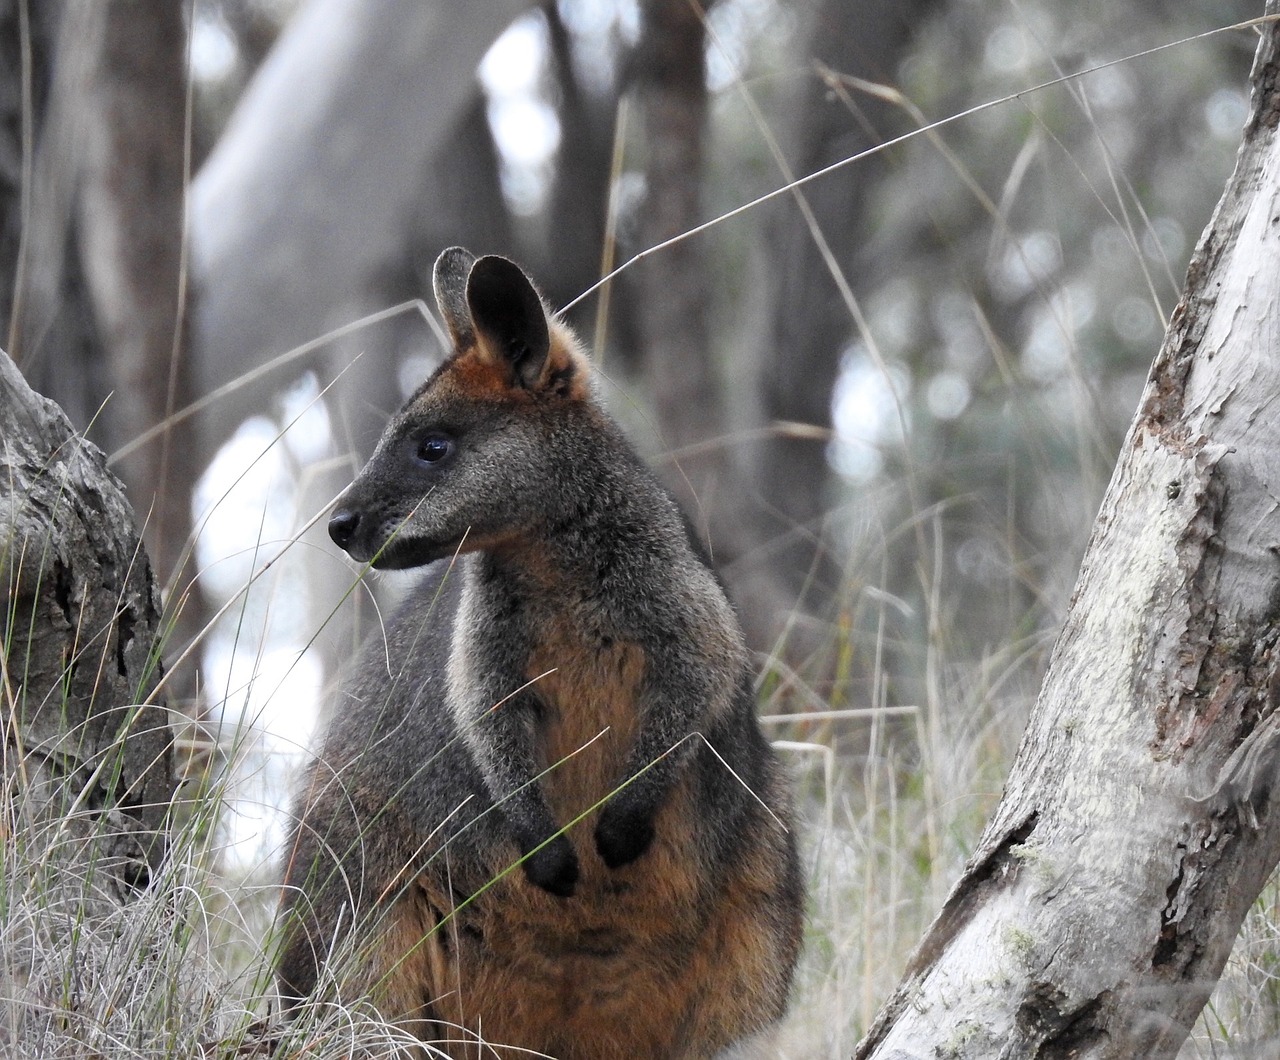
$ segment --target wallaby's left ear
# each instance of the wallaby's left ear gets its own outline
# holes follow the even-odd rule
[[[543,303],[528,278],[515,263],[503,257],[491,255],[479,258],[471,268],[466,287],[466,300],[479,345],[497,363],[506,367],[512,382],[528,389],[536,387],[546,362],[550,346],[549,328]]]
[[[433,288],[438,308],[457,348],[464,349],[474,344],[475,336],[466,299],[466,288],[468,275],[476,257],[463,247],[454,246],[443,251],[436,260],[433,271]]]

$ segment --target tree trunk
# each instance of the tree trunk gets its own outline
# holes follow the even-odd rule
[[[80,148],[85,138],[85,95],[93,59],[90,31],[94,11],[81,3],[13,4],[0,21],[0,107],[5,110],[1,149],[10,163],[0,188],[0,339],[36,390],[52,395],[76,425],[86,429],[98,414],[111,389],[79,254],[68,252],[74,247],[75,209]]]
[[[185,351],[185,285],[182,278],[186,111],[186,26],[182,6],[167,0],[100,3],[95,0],[62,0],[38,7],[26,32],[16,12],[0,18],[0,94],[12,101],[12,113],[0,107],[0,153],[20,164],[0,185],[0,323],[29,382],[64,406],[73,421],[110,452],[144,434],[193,399]],[[179,422],[119,464],[133,504],[145,514],[145,535],[162,577],[180,581],[191,524],[190,492],[200,468],[189,422]],[[191,640],[203,626],[196,607],[179,610],[177,640]],[[184,695],[195,696],[194,672],[186,667]]]
[[[1175,312],[1095,525],[1072,605],[999,807],[967,867],[856,1057],[1159,1057],[1175,1055],[1221,973],[1242,919],[1280,857],[1280,820],[1272,790],[1280,752],[1280,507],[1280,364],[1274,341],[1280,302],[1280,29],[1267,24],[1254,65],[1252,110],[1235,172],[1190,264],[1184,296]]]
[[[529,263],[552,305],[564,305],[599,279],[608,209],[615,118],[623,85],[623,71],[614,69],[614,92],[594,92],[579,76],[571,34],[554,2],[544,6],[549,41],[549,70],[561,133],[545,233]],[[585,336],[590,336],[597,306],[593,301],[570,312],[568,319]]]
[[[800,609],[826,619],[842,575],[841,545],[823,526],[833,502],[825,433],[819,430],[807,435],[781,433],[747,449],[749,477],[736,522],[742,539],[734,551],[747,557],[725,575],[748,586],[774,634]],[[822,249],[794,202],[788,199],[770,207],[766,231],[768,323],[760,330],[755,357],[759,425],[767,429],[791,422],[829,429],[833,391],[841,366],[841,354],[856,336],[856,325],[832,275]],[[807,54],[809,63],[877,83],[894,83],[899,63],[938,4],[937,0],[826,0],[813,11]],[[792,170],[798,175],[810,174],[883,142],[901,130],[905,118],[886,102],[859,95],[855,113],[812,68],[801,90],[792,94],[777,125]],[[801,190],[831,254],[856,290],[861,276],[876,275],[885,263],[877,260],[876,219],[868,212],[891,160],[880,154],[810,184]],[[814,644],[790,644],[788,654],[797,659],[828,639],[821,633]]]
[[[135,0],[128,4],[100,4],[93,0],[77,0],[88,5],[93,57],[84,99],[85,115],[77,221],[82,259],[114,391],[103,411],[106,445],[112,451],[159,424],[194,398],[185,341],[185,287],[182,277],[186,110],[186,31],[182,7],[171,0]],[[119,472],[127,483],[132,504],[147,513],[145,535],[159,571],[166,579],[179,574],[191,526],[190,493],[200,469],[189,423],[183,420],[121,462]]]
[[[112,393],[102,411],[100,437],[111,452],[160,425],[195,398],[187,338],[189,292],[185,280],[184,200],[187,181],[186,28],[182,6],[170,0],[134,0],[128,4],[75,0],[87,13],[91,58],[84,100],[76,224],[81,265],[86,276]],[[180,649],[201,634],[207,617],[198,597],[186,598],[190,575],[191,494],[202,466],[192,421],[180,419],[118,463],[133,507],[144,513],[143,533],[161,578],[172,588],[169,600],[175,645]],[[182,667],[180,691],[169,685],[173,699],[195,700],[197,688],[194,664]]]
[[[703,13],[699,5],[683,0],[647,0],[642,4],[643,32],[636,59],[636,73],[643,114],[646,151],[642,244],[651,248],[703,222],[701,202],[704,145],[708,106],[705,77]],[[665,446],[674,449],[722,434],[725,425],[724,402],[715,367],[708,326],[708,308],[712,294],[705,240],[691,238],[665,250],[658,258],[640,264],[639,320],[646,379],[653,390],[653,406]],[[706,517],[701,505],[712,502],[723,454],[716,450],[711,461],[684,460],[664,476],[701,532],[706,530]]]
[[[174,787],[170,731],[164,706],[144,704],[161,676],[159,596],[121,484],[106,468],[102,452],[75,432],[58,406],[32,392],[10,359],[0,350],[0,629],[0,713],[4,726],[3,768],[6,799],[20,792],[16,809],[29,842],[32,830],[53,823],[73,842],[58,845],[57,858],[66,853],[110,883],[109,892],[119,899],[150,878],[164,852],[164,828]]]
[[[452,141],[460,115],[474,102],[475,69],[491,42],[532,0],[507,0],[485,4],[407,0],[311,0],[294,15],[254,78],[191,190],[193,276],[201,295],[195,325],[200,392],[208,393],[349,318],[343,314],[404,253],[428,164]],[[248,415],[269,403],[276,387],[302,371],[295,366],[206,411],[206,451],[212,451]]]

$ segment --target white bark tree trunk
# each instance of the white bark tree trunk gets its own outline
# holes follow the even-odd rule
[[[424,173],[454,135],[458,119],[473,100],[477,65],[495,37],[529,5],[529,0],[496,0],[482,4],[453,0],[309,0],[292,19],[246,91],[216,147],[193,182],[190,200],[193,280],[201,296],[195,320],[200,391],[207,393],[347,319],[340,314],[373,285],[373,277],[404,249],[421,198]],[[274,391],[259,385],[254,394],[210,408],[204,417],[215,445]],[[272,381],[288,380],[296,367]]]
[[[1252,108],[1234,174],[1189,266],[1187,281],[1099,514],[1069,613],[999,807],[966,869],[857,1054],[859,1058],[958,1057],[1159,1057],[1175,1055],[1221,973],[1242,919],[1280,857],[1280,815],[1272,789],[1280,761],[1280,235],[1280,27],[1266,23],[1254,66]]]

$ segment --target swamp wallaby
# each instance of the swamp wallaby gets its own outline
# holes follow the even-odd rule
[[[284,998],[372,996],[384,1013],[452,1058],[544,1055],[562,1060],[695,1060],[762,1035],[783,1013],[800,943],[803,894],[786,781],[756,721],[747,651],[733,610],[674,502],[639,459],[593,393],[592,370],[566,327],[548,313],[526,275],[511,261],[452,248],[435,263],[434,292],[456,350],[393,418],[368,463],[337,503],[329,533],[354,559],[385,569],[436,564],[375,641],[348,682],[297,804],[282,894],[283,940],[277,971]]]

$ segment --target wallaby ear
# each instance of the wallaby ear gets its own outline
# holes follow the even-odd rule
[[[474,344],[475,335],[466,296],[467,280],[476,257],[462,247],[454,246],[443,251],[436,260],[433,271],[433,289],[438,308],[454,343],[458,349],[464,349]]]
[[[513,382],[529,390],[537,385],[546,362],[550,346],[549,328],[543,303],[529,280],[519,266],[506,258],[491,255],[480,258],[472,265],[466,287],[466,301],[477,341],[492,358],[507,369]]]

